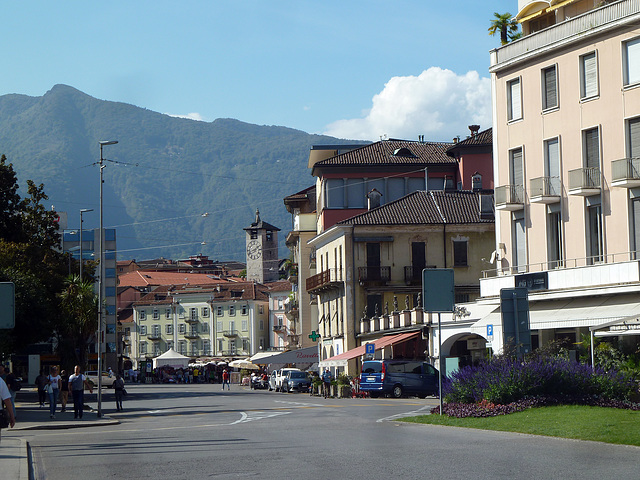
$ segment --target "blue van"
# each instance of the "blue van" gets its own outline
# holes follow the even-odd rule
[[[413,395],[423,398],[429,395],[438,396],[438,371],[430,364],[421,360],[372,360],[363,362],[362,371],[360,378],[360,390],[368,392],[373,397],[390,394],[397,398],[407,395]]]

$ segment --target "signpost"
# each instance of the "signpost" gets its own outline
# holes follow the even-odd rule
[[[0,329],[11,329],[15,327],[15,285],[11,282],[0,282]]]
[[[529,317],[528,289],[525,287],[518,287],[510,289],[501,289],[500,293],[503,337],[503,343],[505,347],[508,345],[515,347],[517,357],[521,358],[532,350]]]
[[[424,300],[424,310],[430,313],[438,312],[438,330],[439,386],[440,415],[443,414],[442,382],[443,361],[442,354],[441,312],[449,312],[453,313],[455,308],[454,295],[454,273],[453,269],[424,269],[422,272],[422,296]]]

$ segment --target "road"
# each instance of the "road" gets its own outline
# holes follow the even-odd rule
[[[38,479],[57,480],[75,478],[98,479],[231,479],[240,478],[379,479],[383,478],[472,479],[569,479],[640,478],[640,448],[507,433],[409,424],[393,421],[397,416],[426,412],[437,403],[437,399],[325,399],[304,394],[283,394],[234,386],[230,392],[222,392],[219,385],[130,385],[124,413],[116,413],[110,392],[104,395],[104,412],[122,421],[120,425],[66,430],[9,432],[13,436],[22,436],[30,443]]]

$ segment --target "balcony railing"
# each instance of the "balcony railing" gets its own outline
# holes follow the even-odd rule
[[[640,158],[636,157],[632,158],[626,158],[612,161],[612,186],[630,187],[635,187],[640,186]]]
[[[226,337],[237,337],[239,334],[238,330],[234,329],[230,330],[225,330],[221,333]]]
[[[273,332],[280,333],[284,333],[286,329],[286,326],[284,325],[274,325],[273,328]]]
[[[586,196],[598,194],[600,191],[600,169],[597,167],[587,167],[576,169],[569,171],[569,194],[580,195]]]
[[[422,270],[425,268],[436,268],[436,265],[427,265],[423,267],[409,266],[404,266],[404,275],[405,283],[409,285],[414,284],[422,284]]]
[[[338,288],[342,283],[342,277],[336,269],[330,269],[321,272],[306,279],[306,288],[308,292],[317,291],[325,289]]]
[[[516,210],[524,208],[524,189],[523,185],[503,185],[495,188],[495,195],[496,209]]]
[[[159,332],[152,332],[147,335],[148,340],[157,341],[161,340],[161,333]]]
[[[552,177],[547,176],[530,179],[530,196],[532,202],[554,203],[559,201],[562,191],[562,185],[559,177]]]
[[[187,331],[184,335],[185,338],[193,338],[191,339],[199,338],[200,335],[199,334],[196,330],[189,330],[191,331]]]
[[[373,267],[358,267],[358,279],[360,283],[369,282],[388,282],[390,279],[390,267],[386,266],[377,266]]]
[[[195,323],[199,322],[199,320],[198,316],[190,316],[186,318],[186,322],[189,323]]]
[[[640,0],[627,0],[613,3],[590,11],[535,33],[528,35],[495,50],[496,64],[504,63],[526,54],[535,55],[539,49],[558,43],[564,43],[574,40],[583,40],[586,32],[596,32],[610,25],[620,24],[623,19],[633,20],[631,16],[640,12]]]

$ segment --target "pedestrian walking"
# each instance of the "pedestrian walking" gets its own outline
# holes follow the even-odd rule
[[[59,394],[61,386],[61,378],[59,374],[56,366],[51,366],[50,373],[47,378],[47,392],[49,397],[50,413],[50,417],[51,419],[55,418],[56,407]]]
[[[326,398],[331,395],[330,394],[330,388],[332,379],[332,375],[329,369],[327,368],[326,368],[322,375],[323,387],[323,392],[324,398]]]
[[[117,373],[116,379],[114,383],[114,388],[116,407],[117,412],[123,410],[122,402],[124,394],[124,381],[121,375]]]
[[[66,412],[66,406],[68,402],[68,397],[69,391],[68,385],[69,377],[66,370],[62,370],[60,374],[61,380],[60,400],[61,406],[61,412]]]
[[[35,384],[37,389],[39,406],[44,407],[46,396],[46,391],[45,389],[47,384],[47,380],[46,376],[42,370],[35,379]]]
[[[1,398],[5,408],[3,412],[7,412],[2,415],[8,415],[8,424],[12,429],[15,425],[15,417],[13,413],[13,409],[11,399],[11,395],[9,390],[4,380],[0,377],[0,398]]]
[[[15,403],[16,393],[21,387],[15,375],[7,368],[0,364],[0,378],[4,380],[7,387],[9,391],[11,397],[12,411],[15,419],[16,414]]]
[[[93,390],[91,385],[84,374],[82,374],[80,366],[76,365],[74,369],[74,374],[69,377],[69,391],[71,391],[74,404],[74,418],[82,418],[83,414],[84,398],[84,388],[87,387],[91,394]]]
[[[230,376],[228,371],[226,370],[228,369],[224,369],[222,373],[222,389],[223,391],[226,384],[227,386],[227,390],[230,390]]]

